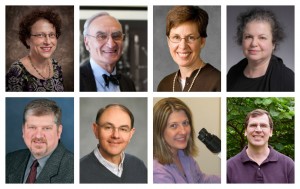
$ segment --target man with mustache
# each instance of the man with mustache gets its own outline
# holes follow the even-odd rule
[[[249,113],[246,117],[244,125],[245,129],[245,135],[248,141],[248,145],[238,154],[227,161],[227,182],[230,183],[294,183],[294,161],[289,157],[274,150],[268,143],[269,138],[272,137],[273,131],[273,122],[269,112],[261,109],[256,109]]]
[[[136,91],[135,86],[132,80],[128,77],[122,74],[117,75],[116,64],[119,60],[122,54],[123,46],[124,36],[120,22],[115,18],[104,12],[101,12],[97,14],[86,20],[83,33],[84,37],[84,43],[87,51],[89,51],[90,59],[80,65],[80,91],[93,91],[108,92],[131,91]]]
[[[92,126],[95,136],[99,142],[96,148],[89,154],[80,159],[80,182],[83,183],[147,183],[147,169],[143,162],[135,156],[125,153],[124,151],[129,143],[135,131],[134,124],[134,117],[130,110],[126,107],[120,104],[110,104],[98,111],[95,122]]]
[[[23,114],[23,121],[22,132],[24,141],[28,149],[24,149],[13,152],[7,154],[6,159],[6,183],[74,183],[74,159],[73,154],[66,149],[60,141],[63,127],[62,128],[61,117],[62,115],[61,110],[54,101],[46,99],[38,99],[30,102],[25,108]]]

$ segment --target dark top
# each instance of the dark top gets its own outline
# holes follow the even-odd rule
[[[245,58],[235,65],[230,69],[227,75],[227,90],[230,91],[294,91],[294,73],[292,70],[285,66],[281,58],[272,55],[270,62],[265,75],[257,78],[247,78],[243,73],[249,61]]]
[[[147,169],[142,161],[136,157],[129,154],[125,154],[125,159],[124,159],[122,176],[120,177],[117,176],[110,171],[102,164],[99,161],[94,154],[94,152],[92,152],[80,159],[80,183],[147,183]]]
[[[80,65],[80,91],[83,92],[96,92],[97,90],[96,82],[93,73],[89,60],[86,61]],[[130,78],[126,76],[121,74],[119,80],[119,84],[121,92],[122,91],[136,91],[134,83]]]
[[[255,162],[249,158],[246,152],[247,146],[238,154],[227,161],[227,182],[230,183],[294,183],[294,163],[292,159],[287,156],[276,151],[269,145],[270,152],[267,158],[263,161],[261,165],[259,165]]]
[[[200,70],[200,72],[195,81],[190,91],[221,91],[221,74],[219,70],[218,70],[208,63]],[[173,84],[174,78],[177,72],[175,72],[163,78],[160,82],[157,89],[158,92],[172,92],[173,90]],[[183,91],[182,90],[180,79],[180,71],[178,71],[178,75],[176,80],[175,82],[175,86],[174,90],[177,91],[181,92],[187,92],[191,85],[193,80],[199,69],[195,70],[194,70],[190,77],[186,78],[186,81],[185,86]]]
[[[50,78],[46,80],[42,79],[39,79],[29,73],[24,66],[20,61],[14,62],[10,67],[6,75],[6,91],[15,92],[27,91],[28,92],[60,92],[64,91],[63,80],[62,69],[61,67],[56,60],[52,59],[53,71],[53,77]]]
[[[50,156],[38,177],[37,178],[35,183],[74,183],[74,158],[73,154],[66,149],[60,141],[57,147],[54,151]],[[6,156],[6,183],[23,183],[23,179],[28,161],[30,157],[31,153],[28,149],[24,149],[9,153]]]

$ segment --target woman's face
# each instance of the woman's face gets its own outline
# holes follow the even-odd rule
[[[247,59],[251,62],[257,62],[255,63],[263,62],[270,59],[275,46],[272,41],[273,37],[272,36],[272,31],[271,26],[268,22],[262,21],[252,21],[247,24],[246,24],[243,35],[243,39],[242,44],[243,52]]]
[[[57,46],[57,43],[56,30],[53,24],[51,24],[48,20],[42,19],[40,19],[32,25],[31,32],[31,36],[28,40],[27,38],[27,43],[30,47],[30,55],[35,58],[38,59],[47,59],[51,57],[55,50]]]
[[[183,110],[179,110],[181,111],[176,111],[170,114],[169,118],[168,119],[166,128],[165,128],[163,136],[166,143],[169,147],[173,154],[176,154],[178,150],[183,149],[185,149],[189,140],[191,132],[191,127],[188,118],[186,114]]]
[[[204,46],[206,41],[206,39],[201,37],[199,39],[200,33],[199,35],[197,24],[194,22],[189,21],[181,24],[176,27],[174,27],[170,30],[170,34],[168,38],[168,44],[171,56],[172,56],[173,60],[177,63],[179,67],[190,67],[194,65],[199,59],[200,61],[200,54],[201,50]],[[174,38],[172,37],[186,38],[181,40],[179,43],[175,43],[171,41],[170,42],[170,38]],[[185,40],[189,37],[197,38],[194,42],[189,43]]]

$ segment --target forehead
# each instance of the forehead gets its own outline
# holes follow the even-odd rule
[[[100,118],[100,122],[125,122],[131,122],[130,117],[127,112],[126,112],[122,109],[120,107],[114,106],[112,107],[110,107],[103,112]]]
[[[265,123],[269,124],[269,119],[267,115],[265,114],[262,115],[254,117],[250,117],[248,123],[248,124],[253,123]]]
[[[176,33],[174,34],[178,33],[191,34],[198,33],[198,27],[197,23],[196,23],[192,21],[186,21],[188,22],[184,22],[177,25],[171,28],[170,33]]]
[[[186,113],[184,112],[186,111],[180,110],[178,111],[173,111],[170,115],[168,119],[168,122],[172,122],[181,121],[182,119],[186,119],[187,117]]]
[[[271,29],[271,24],[269,22],[265,21],[261,21],[253,20],[255,21],[248,22],[245,27],[245,31],[250,32],[248,31],[253,32],[261,33],[259,32],[267,33],[265,32],[270,33],[271,33],[272,27]]]
[[[96,18],[92,21],[89,27],[89,31],[95,33],[101,31],[105,32],[109,32],[122,31],[122,27],[119,21],[117,20],[113,17],[107,15]]]
[[[32,29],[47,28],[51,28],[55,29],[54,25],[51,23],[46,19],[41,18],[41,19],[38,20],[34,23],[33,24],[31,28]]]

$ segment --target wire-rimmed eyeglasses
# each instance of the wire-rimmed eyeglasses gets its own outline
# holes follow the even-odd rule
[[[121,41],[125,38],[125,34],[121,33],[123,32],[117,31],[119,32],[114,32],[110,34],[102,32],[99,33],[94,36],[89,34],[85,34],[88,36],[93,37],[98,41],[101,42],[107,42],[109,38],[110,35],[112,39],[112,40],[116,42]]]
[[[201,36],[196,37],[192,35],[184,36],[186,37],[181,37],[178,35],[170,35],[172,36],[168,36],[169,40],[173,43],[180,43],[182,39],[184,39],[186,43],[194,43],[195,41],[201,37]]]
[[[52,39],[57,38],[58,38],[58,35],[55,33],[48,33],[50,34],[42,33],[38,33],[36,34],[32,34],[30,35],[41,39],[46,38],[47,38],[47,36]]]

